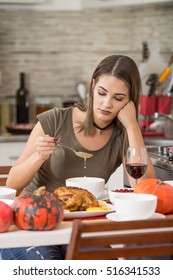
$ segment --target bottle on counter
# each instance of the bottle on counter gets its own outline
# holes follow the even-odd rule
[[[29,121],[29,93],[26,87],[25,86],[25,73],[21,72],[19,76],[19,87],[16,92],[16,119],[17,123],[28,123]]]

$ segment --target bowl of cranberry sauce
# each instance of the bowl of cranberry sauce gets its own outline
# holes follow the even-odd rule
[[[114,200],[114,196],[115,197],[117,193],[133,193],[134,191],[134,189],[133,188],[129,188],[126,187],[122,188],[118,188],[110,190],[109,191],[109,199],[112,204]]]

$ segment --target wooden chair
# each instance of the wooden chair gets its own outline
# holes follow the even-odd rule
[[[171,255],[171,259],[173,254],[173,218],[167,218],[163,219],[152,219],[136,221],[113,222],[111,221],[90,221],[74,220],[70,243],[69,244],[66,255],[66,260],[99,260],[101,259],[108,260],[120,258],[133,259],[142,257],[161,256]]]
[[[0,186],[5,186],[6,185],[6,181],[8,176],[8,174],[12,166],[0,166]]]

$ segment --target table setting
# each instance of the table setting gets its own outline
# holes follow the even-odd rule
[[[99,180],[100,178],[91,177],[93,178],[82,178],[77,180],[73,178],[74,186],[66,186],[67,190],[74,189],[78,189],[88,192],[87,187],[88,185],[89,193],[92,191],[92,185],[97,187],[93,190],[95,199],[99,203],[95,206],[86,208],[80,211],[70,211],[64,208],[64,216],[60,223],[56,225],[56,227],[50,230],[27,230],[18,228],[15,223],[11,224],[8,230],[0,233],[0,248],[16,247],[23,246],[61,244],[69,244],[74,219],[83,219],[88,223],[91,221],[105,221],[105,226],[108,221],[114,222],[131,220],[152,219],[160,219],[173,217],[173,213],[157,213],[157,206],[158,203],[157,196],[153,194],[135,193],[135,188],[126,188],[128,187],[118,188],[115,184],[115,189],[111,190],[106,190],[104,180]],[[0,187],[0,203],[3,202],[11,207],[17,197],[14,189],[10,194],[11,189]],[[163,184],[170,185],[173,192],[173,181],[163,182]],[[6,189],[8,193],[8,195],[3,196]],[[85,183],[85,184],[82,184],[82,179]],[[86,182],[90,182],[86,186]],[[71,183],[71,177],[70,179],[70,185]],[[160,179],[156,179],[157,182]]]

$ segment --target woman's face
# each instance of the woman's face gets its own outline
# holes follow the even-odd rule
[[[119,110],[125,106],[125,105],[129,100],[129,89],[125,83],[121,80],[113,76],[109,75],[104,75],[99,78],[99,79],[95,85],[94,80],[93,82],[93,109],[94,119],[97,124],[97,122],[104,123],[109,122],[116,117]]]

